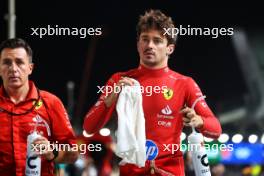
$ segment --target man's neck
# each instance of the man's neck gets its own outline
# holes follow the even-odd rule
[[[167,64],[157,65],[147,65],[143,63],[140,63],[140,64],[149,69],[160,69],[164,68],[168,66]]]
[[[151,65],[152,64],[148,65],[150,64],[145,64],[140,58],[140,64],[149,69],[160,69],[164,68],[168,66],[168,58],[167,58],[162,61],[162,62]]]
[[[19,88],[7,88],[6,91],[9,96],[11,101],[15,104],[17,104],[25,100],[29,91],[29,85],[27,84]]]

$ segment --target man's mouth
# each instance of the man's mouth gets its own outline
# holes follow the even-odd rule
[[[155,54],[155,53],[150,51],[146,51],[145,53],[144,51],[144,55],[150,56],[154,56]]]
[[[8,78],[10,79],[8,80],[18,80],[19,78],[20,77],[12,76]]]

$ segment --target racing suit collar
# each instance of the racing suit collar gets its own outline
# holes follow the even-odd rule
[[[170,69],[169,70],[168,66],[158,69],[151,69],[146,67],[142,65],[139,65],[138,70],[140,72],[143,74],[145,74],[156,77],[156,76],[160,76],[167,75]]]
[[[32,100],[37,100],[38,98],[38,92],[36,87],[34,83],[32,82],[34,81],[29,81],[29,91],[26,97],[25,101]],[[9,98],[5,90],[3,84],[0,89],[0,98],[9,99]]]
[[[26,100],[33,100],[31,99],[36,100],[39,98],[37,97],[39,97],[37,88],[33,82],[34,81],[29,81],[29,89],[28,96],[27,94]]]

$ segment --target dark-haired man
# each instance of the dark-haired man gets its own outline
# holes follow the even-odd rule
[[[3,81],[3,84],[0,88],[0,129],[1,133],[0,138],[0,172],[2,176],[24,176],[25,174],[27,149],[27,136],[32,133],[35,129],[40,136],[34,143],[37,151],[41,150],[39,146],[44,146],[43,152],[38,152],[42,156],[41,167],[41,176],[50,176],[54,175],[54,162],[65,162],[72,163],[78,158],[78,150],[68,150],[64,151],[56,149],[52,150],[48,148],[51,143],[72,145],[76,143],[75,136],[68,118],[67,114],[63,105],[59,98],[48,92],[40,90],[36,87],[32,81],[29,81],[29,76],[32,72],[33,68],[32,57],[32,51],[29,45],[22,39],[8,39],[0,44],[0,75]],[[28,164],[34,168],[30,160]]]
[[[132,86],[133,82],[131,78],[136,79],[140,84],[144,88],[151,86],[153,91],[152,95],[148,96],[143,89],[142,93],[143,99],[143,107],[145,119],[145,125],[147,142],[146,145],[148,159],[145,164],[145,168],[139,168],[131,163],[120,167],[120,171],[121,175],[129,176],[144,175],[171,175],[184,176],[184,166],[182,154],[180,150],[180,136],[184,125],[187,126],[193,126],[199,130],[204,136],[215,138],[219,137],[221,130],[220,123],[211,111],[204,100],[198,102],[194,110],[190,108],[197,98],[202,96],[200,89],[193,79],[175,72],[168,68],[168,62],[169,56],[173,53],[176,40],[177,39],[167,33],[168,28],[174,29],[174,25],[172,19],[158,10],[150,10],[140,17],[137,28],[137,48],[140,59],[139,67],[125,72],[114,73],[105,86],[110,87],[127,85]],[[90,110],[87,114],[84,123],[84,129],[89,133],[93,133],[100,129],[109,119],[115,108],[116,102],[118,98],[118,91],[114,91],[107,96],[106,91],[100,97],[98,101]],[[178,146],[178,150],[173,151],[171,146]]]

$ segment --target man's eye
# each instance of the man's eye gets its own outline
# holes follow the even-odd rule
[[[162,43],[162,40],[158,39],[155,39],[154,42],[155,43],[157,44]]]
[[[148,42],[148,39],[147,38],[143,38],[142,41],[144,42]]]
[[[25,63],[24,62],[20,60],[17,60],[16,63],[17,65],[21,65]]]
[[[7,60],[3,60],[3,64],[6,65],[11,65],[13,63],[11,61]]]

